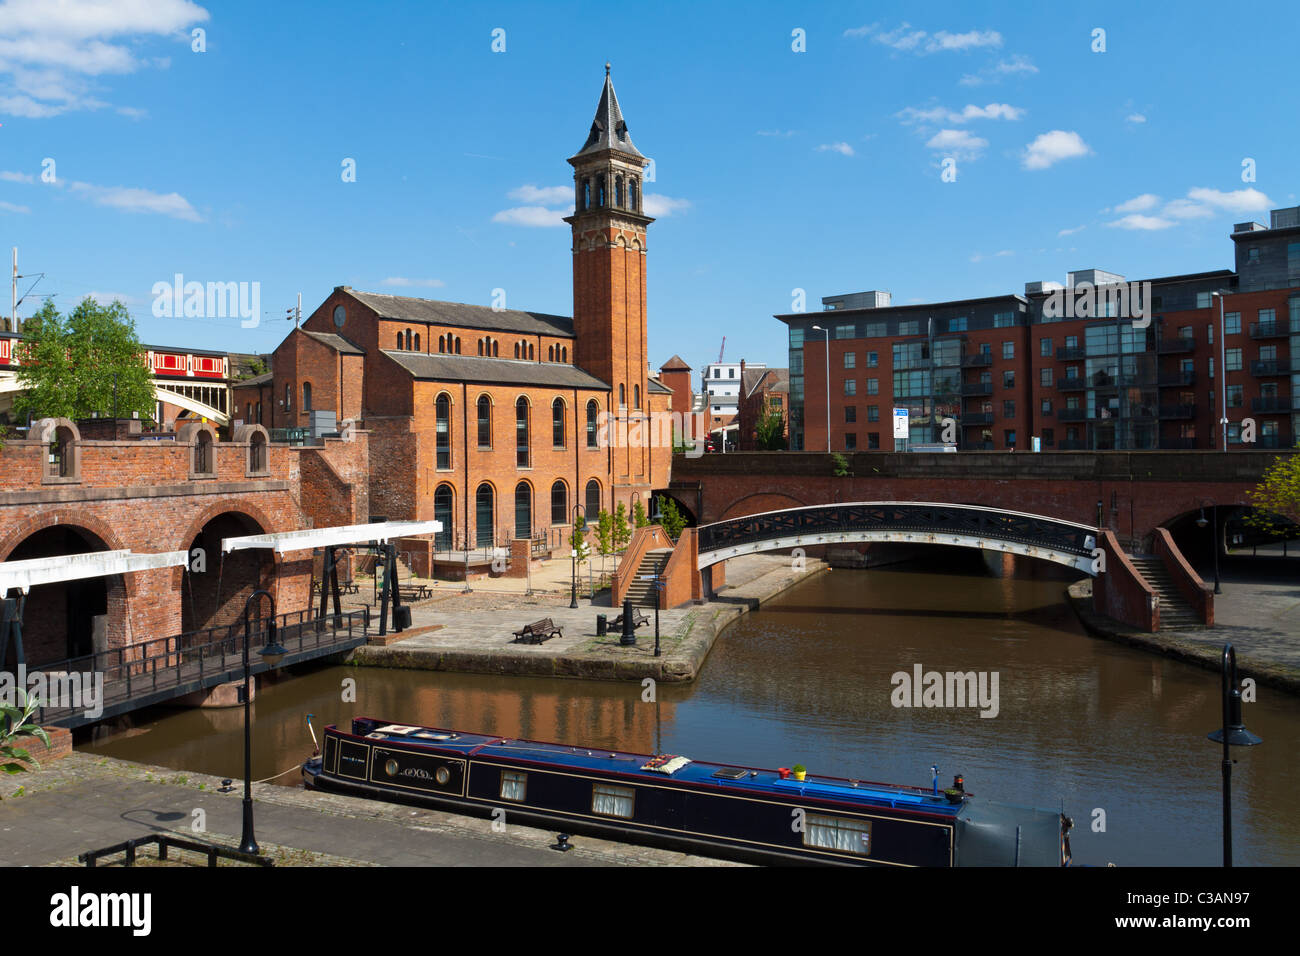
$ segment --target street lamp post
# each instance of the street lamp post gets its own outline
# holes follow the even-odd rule
[[[571,585],[571,598],[570,609],[578,608],[576,593],[576,562],[578,543],[580,539],[578,533],[579,528],[578,523],[580,517],[583,521],[585,527],[585,510],[581,504],[575,504],[573,510],[574,515],[573,528],[573,539],[571,543],[571,566],[572,570]]]
[[[1204,507],[1207,502],[1211,505],[1212,513],[1212,545],[1214,561],[1214,594],[1221,594],[1218,553],[1220,544],[1217,528],[1217,505],[1213,499],[1202,499],[1200,507],[1201,511],[1200,516],[1196,522],[1197,526],[1203,529],[1209,524],[1204,513]]]
[[[1219,390],[1221,397],[1221,429],[1222,451],[1226,453],[1228,449],[1227,434],[1228,419],[1226,412],[1226,379],[1227,373],[1225,356],[1226,352],[1225,340],[1226,336],[1226,328],[1224,312],[1224,290],[1218,290],[1210,294],[1219,298],[1220,323],[1219,336],[1220,351]]]
[[[1231,644],[1225,644],[1222,655],[1222,711],[1223,727],[1206,735],[1210,740],[1223,745],[1222,771],[1223,785],[1223,865],[1227,868],[1232,867],[1231,812],[1231,765],[1230,746],[1256,746],[1264,741],[1247,730],[1242,723],[1242,700],[1237,675],[1235,650]]]
[[[250,611],[262,595],[270,602],[271,610],[267,633],[267,644],[258,652],[270,668],[277,667],[288,651],[276,640],[275,603],[273,596],[263,589],[257,589],[251,594],[246,603],[243,614],[244,629],[242,658],[244,679],[243,690],[244,716],[244,770],[245,784],[243,804],[242,836],[239,848],[241,852],[255,854],[260,852],[254,837],[253,812],[251,796],[251,681],[249,647],[252,635],[250,625]]]
[[[823,331],[826,337],[825,358],[826,396],[827,432],[827,449],[828,455],[831,451],[830,406],[829,371],[829,329],[814,324],[813,330]]]

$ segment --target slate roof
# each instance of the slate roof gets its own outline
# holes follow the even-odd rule
[[[647,390],[649,393],[672,394],[672,390],[661,383],[657,378],[649,378]]]
[[[546,335],[573,338],[573,320],[569,317],[515,310],[494,311],[491,307],[434,300],[348,290],[349,294],[375,311],[382,318],[401,321],[424,322],[455,327]]]
[[[788,368],[747,369],[742,374],[741,391],[745,397],[749,397],[756,390],[766,382],[769,391],[788,392],[789,374]]]
[[[674,354],[669,360],[660,367],[660,371],[682,371],[680,370],[690,371],[692,368],[683,361],[678,354]]]
[[[478,357],[382,350],[383,354],[397,363],[419,380],[449,381],[491,384],[515,384],[529,386],[591,389],[609,391],[610,386],[586,372],[567,364],[549,363]]]
[[[614,150],[637,157],[645,158],[632,143],[610,77],[610,67],[607,62],[605,80],[603,90],[587,140],[577,156],[609,149]]]
[[[235,388],[244,386],[264,384],[273,380],[273,373],[268,372],[263,374],[250,378],[232,382],[230,387]]]
[[[305,334],[335,350],[343,354],[364,355],[364,350],[339,335],[331,333],[322,333],[304,330]]]

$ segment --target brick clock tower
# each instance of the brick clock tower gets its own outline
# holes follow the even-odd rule
[[[612,466],[616,497],[625,501],[638,488],[645,504],[651,476],[650,448],[631,446],[614,438],[615,427],[628,428],[649,413],[646,305],[646,232],[652,219],[643,213],[643,172],[648,160],[634,146],[623,118],[606,63],[604,87],[586,143],[568,162],[574,167],[575,213],[564,220],[572,226],[574,350],[575,365],[610,383]]]

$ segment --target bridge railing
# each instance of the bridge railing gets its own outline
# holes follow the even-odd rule
[[[921,503],[894,503],[862,502],[807,507],[747,516],[704,525],[699,528],[699,550],[702,555],[725,548],[742,546],[775,538],[868,531],[872,530],[963,535],[1041,547],[1077,555],[1089,555],[1095,542],[1095,531],[1080,525],[1036,515],[967,506]]]
[[[195,683],[206,687],[205,681],[241,668],[245,641],[249,642],[251,671],[259,672],[265,668],[255,651],[268,639],[270,618],[254,621],[251,633],[245,633],[242,619],[230,624],[159,638],[28,668],[28,684],[37,672],[41,673],[47,702],[57,692],[60,697],[102,674],[103,698],[98,702],[105,707]],[[276,617],[276,638],[291,656],[365,635],[369,624],[368,608],[336,615],[314,617],[312,610],[285,613]],[[56,723],[86,708],[65,704],[39,707],[37,714],[38,723]],[[79,691],[83,702],[86,698],[84,689]]]

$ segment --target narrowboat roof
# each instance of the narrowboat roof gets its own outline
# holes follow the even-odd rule
[[[410,725],[392,724],[368,718],[356,718],[353,722],[353,736],[449,751],[480,759],[497,757],[514,761],[533,761],[566,768],[627,775],[648,783],[672,782],[837,801],[956,817],[965,802],[952,803],[942,793],[934,794],[930,789],[809,774],[805,780],[783,779],[777,771],[693,760],[675,755],[652,755],[509,738]]]

